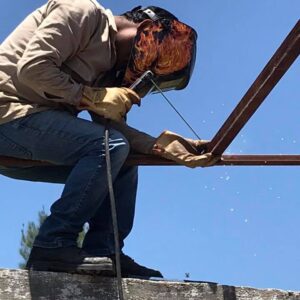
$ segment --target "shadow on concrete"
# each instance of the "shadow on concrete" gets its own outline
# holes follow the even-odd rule
[[[223,290],[223,299],[226,300],[237,300],[236,292],[236,288],[233,286],[222,286]]]

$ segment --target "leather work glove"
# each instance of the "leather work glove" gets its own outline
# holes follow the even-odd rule
[[[153,149],[153,153],[155,154],[174,161],[178,163],[186,166],[192,168],[199,167],[206,167],[214,165],[218,161],[220,160],[221,156],[215,156],[210,153],[200,154],[199,150],[209,143],[208,141],[202,140],[197,140],[185,139],[181,136],[174,133],[170,131],[165,131],[157,138],[156,143]]]
[[[86,86],[83,89],[83,96],[79,106],[76,107],[81,110],[86,109],[95,113],[107,119],[113,120],[117,122],[122,122],[124,118],[131,108],[133,104],[140,104],[140,98],[137,93],[132,90],[128,88],[94,88]]]

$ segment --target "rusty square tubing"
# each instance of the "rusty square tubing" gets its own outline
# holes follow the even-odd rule
[[[278,49],[262,71],[247,92],[211,141],[208,147],[208,151],[218,155],[222,155],[227,148],[243,127],[252,116],[261,104],[300,54],[300,20],[299,20]]]
[[[223,155],[220,161],[216,163],[216,166],[300,166],[300,155],[295,154],[291,155],[264,154],[246,155],[237,155],[233,154],[231,155]],[[158,156],[154,155],[133,154],[128,157],[126,164],[129,165],[154,166],[180,166],[176,162],[162,158]]]
[[[295,154],[293,155],[272,155],[268,154],[250,155],[236,155],[223,155],[221,161],[217,165],[236,166],[300,166],[300,155]]]
[[[300,155],[272,155],[268,154],[252,155],[237,155],[234,154],[230,155],[222,155],[222,159],[216,163],[216,166],[296,166],[300,165]],[[154,166],[181,166],[173,161],[165,159],[155,155],[131,154],[126,161],[126,165]],[[22,167],[47,166],[55,166],[54,164],[49,162],[43,161],[35,161],[29,160],[10,157],[0,156],[0,166],[5,167]]]

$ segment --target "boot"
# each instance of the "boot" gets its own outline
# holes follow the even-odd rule
[[[121,253],[120,256],[122,277],[140,278],[144,279],[148,279],[152,277],[163,278],[163,276],[160,271],[159,271],[142,266],[137,263],[131,258],[123,253]],[[115,255],[111,255],[110,257],[115,263]]]
[[[74,246],[71,247],[49,248],[33,247],[26,265],[26,269],[30,270],[43,271],[64,272],[73,273],[90,274],[94,274],[108,276],[114,276],[113,265],[111,258],[105,257],[97,257],[89,255],[79,248]]]

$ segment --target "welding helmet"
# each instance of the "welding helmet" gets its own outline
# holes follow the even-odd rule
[[[157,87],[163,91],[174,90],[179,90],[185,88],[189,82],[193,71],[196,57],[196,43],[197,35],[195,30],[189,26],[179,21],[176,17],[170,18],[161,17],[149,8],[140,8],[140,12],[146,15],[153,22],[144,22],[139,27],[133,45],[127,67],[124,74],[123,82],[123,86],[129,87],[147,71],[151,71],[154,76],[153,78],[156,84],[156,86],[148,79],[146,88],[147,92],[157,92]]]

